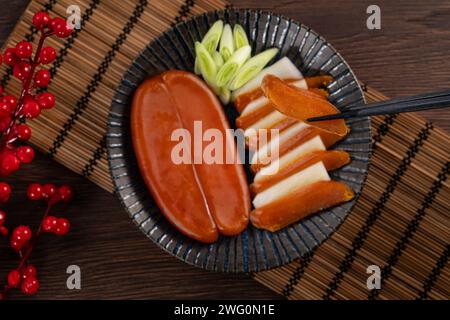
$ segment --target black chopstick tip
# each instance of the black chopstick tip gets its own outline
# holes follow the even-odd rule
[[[308,117],[307,122],[312,122],[323,121],[341,119],[348,118],[350,115],[346,113],[337,113],[339,114],[334,114],[322,116],[309,118]]]

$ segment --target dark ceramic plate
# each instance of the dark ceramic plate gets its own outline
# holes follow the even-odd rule
[[[238,23],[244,26],[251,40],[253,54],[274,46],[281,49],[278,58],[288,56],[306,76],[324,73],[332,75],[336,81],[329,85],[330,101],[342,110],[348,109],[364,102],[364,96],[352,71],[343,59],[329,43],[311,29],[297,22],[272,13],[250,10],[225,10],[200,15],[177,25],[152,42],[148,46],[131,65],[117,89],[112,104],[109,117],[107,146],[111,173],[117,193],[129,215],[144,233],[163,249],[189,264],[210,270],[230,272],[248,272],[259,271],[283,265],[308,253],[330,236],[348,215],[356,200],[349,202],[306,219],[275,233],[259,230],[250,225],[243,233],[235,237],[221,237],[216,243],[208,245],[193,241],[177,231],[164,217],[154,202],[142,179],[135,157],[131,141],[129,120],[131,99],[135,90],[144,79],[170,69],[180,69],[192,71],[194,63],[194,42],[201,39],[213,22],[220,18],[232,24]],[[352,130],[348,137],[335,147],[348,151],[352,158],[352,163],[332,174],[332,178],[346,182],[359,195],[366,177],[371,147],[370,119],[365,118],[347,121]],[[233,106],[225,106],[225,111],[233,128],[236,115]]]

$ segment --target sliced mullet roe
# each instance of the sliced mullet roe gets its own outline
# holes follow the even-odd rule
[[[332,76],[326,75],[321,75],[319,76],[308,77],[306,78],[305,79],[308,88],[319,88],[324,87],[330,84],[333,80]]]
[[[326,98],[329,94],[325,89],[321,89],[333,81],[333,77],[326,75],[322,76],[305,77],[304,79],[287,79],[283,80],[285,83],[294,85],[300,83],[303,80],[306,85],[309,91],[316,93],[316,94]],[[264,94],[261,88],[259,87],[248,92],[242,94],[237,97],[235,101],[235,106],[238,112],[241,113],[249,103],[263,96]]]
[[[329,95],[328,91],[324,90],[325,89],[315,88],[311,88],[307,90],[311,92],[311,93],[315,93],[317,95],[322,98],[327,99]]]
[[[265,117],[275,110],[274,106],[269,102],[263,106],[258,108],[253,111],[247,113],[240,116],[236,119],[236,127],[237,127],[244,130],[248,128],[259,120]]]
[[[319,181],[292,192],[284,197],[252,211],[250,215],[250,220],[255,227],[275,232],[314,213],[327,209],[348,201],[354,197],[354,193],[346,184],[336,181]]]
[[[237,97],[234,103],[235,107],[240,114],[244,109],[250,102],[259,98],[264,95],[260,88],[256,88],[256,89],[240,95]]]
[[[267,75],[263,80],[262,85],[262,89],[265,95],[274,105],[278,111],[288,116],[305,122],[308,118],[339,113],[338,109],[330,103],[316,94],[304,89],[291,86],[275,76]],[[340,119],[339,120],[319,121],[311,124],[324,130],[343,137],[349,132],[344,120]]]
[[[251,185],[251,190],[253,194],[257,194],[263,191],[286,178],[318,162],[322,161],[327,171],[333,171],[349,163],[351,158],[347,152],[338,150],[333,150],[331,151],[315,151],[308,154],[284,167],[276,175],[268,175],[262,176]]]
[[[297,133],[291,137],[285,140],[279,145],[279,149],[278,153],[280,157],[282,156],[291,150],[307,141],[316,135],[320,136],[326,148],[329,148],[337,142],[344,138],[344,137],[321,129],[317,127],[311,126],[307,126]],[[267,164],[267,158],[260,156],[259,161],[251,164],[251,170],[254,172],[258,172],[263,165]],[[286,131],[282,131],[279,135],[279,139],[282,139],[283,135],[288,129]],[[271,144],[271,141],[267,142]]]

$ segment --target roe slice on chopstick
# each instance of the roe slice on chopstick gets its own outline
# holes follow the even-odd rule
[[[275,106],[264,96],[262,96],[253,101],[251,101],[236,120],[237,127],[244,129],[248,128],[262,118],[268,116],[272,112],[276,111]],[[318,98],[326,99],[328,93],[322,89],[314,89],[317,90],[322,90],[320,91],[310,91],[315,94],[316,94]],[[296,81],[291,84],[295,85]]]
[[[354,193],[346,184],[336,181],[319,181],[303,187],[295,189],[294,191],[281,197],[263,206],[257,207],[250,215],[250,220],[255,227],[275,232],[310,215],[335,206],[348,201],[354,197]]]
[[[285,115],[305,122],[308,118],[339,113],[340,111],[333,105],[324,99],[309,91],[289,85],[284,82],[280,79],[271,75],[266,75],[262,83],[262,89],[265,95],[274,105],[278,111]],[[348,132],[348,128],[343,119],[314,122],[313,125],[322,129],[341,136],[345,136]]]
[[[318,76],[308,77],[297,79],[291,78],[287,79],[279,76],[285,82],[296,87],[300,88],[307,89],[312,92],[317,94],[322,97],[327,98],[329,93],[325,90],[323,88],[332,82],[333,78],[327,75],[322,76]],[[261,105],[263,105],[269,100],[265,98],[262,90],[260,86],[248,92],[243,93],[236,97],[234,104],[239,113],[243,115]],[[277,74],[273,73],[271,74],[277,76]]]
[[[255,111],[269,102],[269,100],[265,97],[263,92],[260,86],[247,93],[245,93],[237,97],[235,103],[234,103],[236,108],[241,115],[245,115],[251,111]],[[284,79],[285,82],[303,89],[308,89],[306,79]]]

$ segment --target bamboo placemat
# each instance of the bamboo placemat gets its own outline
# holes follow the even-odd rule
[[[448,282],[450,272],[448,264],[450,232],[449,213],[450,188],[447,178],[449,171],[449,146],[450,136],[416,115],[404,115],[373,118],[374,152],[366,186],[353,211],[334,235],[312,253],[300,260],[279,268],[252,275],[257,281],[290,299],[413,299],[417,298],[446,299],[450,298]],[[108,111],[117,84],[133,59],[152,39],[175,23],[202,12],[223,8],[226,4],[220,0],[59,0],[39,0],[31,2],[5,46],[13,46],[24,38],[36,43],[36,31],[31,25],[32,14],[43,9],[54,15],[65,16],[68,5],[79,5],[82,12],[82,28],[76,31],[67,40],[50,39],[49,44],[59,49],[58,59],[49,67],[53,78],[49,90],[57,95],[57,107],[30,122],[33,132],[32,143],[40,150],[72,170],[83,175],[106,190],[113,191],[106,158],[105,137]],[[370,265],[378,265],[382,271],[382,290],[369,291],[366,286],[367,275],[366,268]],[[3,64],[1,74],[7,73],[0,81],[8,93],[18,94],[20,84],[11,77],[11,70]],[[379,101],[387,98],[375,90],[365,87],[366,95],[369,101]]]

